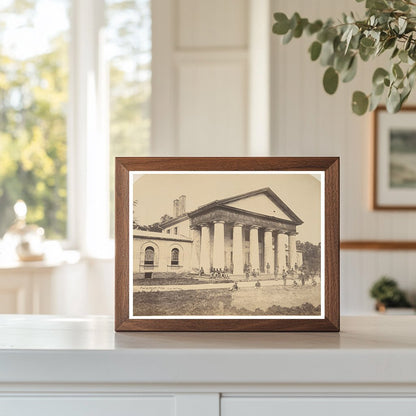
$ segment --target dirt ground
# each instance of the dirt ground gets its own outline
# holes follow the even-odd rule
[[[281,286],[243,287],[236,291],[223,288],[216,289],[167,291],[137,292],[133,293],[133,312],[135,316],[186,315],[287,315],[319,315],[321,302],[319,285],[315,287],[311,286],[287,287]]]

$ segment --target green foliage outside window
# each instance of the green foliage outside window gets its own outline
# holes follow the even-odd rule
[[[37,54],[32,54],[29,44],[25,50],[24,44],[17,53],[5,47],[17,25],[29,29],[34,26],[34,16],[36,9],[36,1],[15,1],[4,2],[0,9],[0,238],[14,220],[13,206],[17,199],[23,199],[28,205],[28,222],[44,227],[48,238],[64,238],[66,234],[67,202],[66,179],[67,172],[66,157],[66,108],[68,97],[68,46],[67,31],[63,30],[55,35],[50,41],[49,47]]]
[[[0,5],[0,239],[14,219],[13,206],[17,199],[23,199],[28,205],[27,221],[45,228],[47,238],[65,239],[67,232],[67,126],[69,64],[69,10],[70,0],[3,0]],[[151,13],[150,0],[106,0],[107,58],[109,76],[110,182],[109,199],[111,215],[111,223],[102,225],[113,232],[114,204],[114,156],[140,156],[148,154],[150,133],[151,57]],[[25,43],[25,32],[20,40],[14,33],[18,28],[34,32],[31,36],[41,38],[44,31],[52,32],[44,45],[35,50]],[[51,21],[51,15],[56,20],[55,9],[59,8],[60,18],[67,26]],[[42,9],[49,12],[47,19],[41,20]],[[9,45],[14,42],[17,47],[16,51]]]

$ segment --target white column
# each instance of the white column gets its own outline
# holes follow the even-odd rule
[[[225,265],[225,253],[224,230],[224,221],[214,221],[214,229],[213,252],[213,267],[215,268],[224,269]]]
[[[233,228],[233,274],[243,274],[244,264],[243,249],[243,245],[242,224],[236,223]]]
[[[200,261],[200,265],[203,269],[206,274],[210,273],[210,237],[209,226],[206,224],[201,224],[201,240]]]
[[[285,242],[287,238],[286,234],[284,234],[280,231],[278,231],[277,236],[276,251],[277,249],[277,259],[278,273],[282,273],[283,268],[287,269],[286,264],[286,249]]]
[[[191,269],[199,271],[200,267],[200,261],[199,256],[200,252],[201,232],[199,228],[197,227],[193,227],[192,230],[192,235],[193,243],[192,241],[191,260]]]
[[[296,251],[297,253],[296,246],[296,237],[297,233],[290,233],[288,234],[289,250],[289,264],[290,268],[294,268],[295,267],[296,259]]]
[[[259,254],[258,233],[258,227],[251,227],[250,232],[250,261],[251,267],[257,271],[258,268],[259,270]]]
[[[264,237],[264,266],[266,274],[267,272],[267,265],[268,263],[270,267],[269,269],[269,273],[273,274],[274,270],[273,244],[272,231],[272,230],[267,229],[265,232]]]

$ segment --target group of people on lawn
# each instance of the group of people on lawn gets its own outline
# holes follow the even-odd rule
[[[308,271],[305,265],[299,267],[296,263],[295,266],[287,270],[283,268],[281,275],[283,281],[283,285],[286,286],[288,278],[292,280],[292,286],[299,286],[298,279],[301,286],[305,286],[305,283],[311,279],[311,285],[316,287],[317,283],[314,277]],[[232,274],[232,271],[226,265],[224,269],[211,267],[210,272],[210,279],[223,278],[228,278],[230,273]],[[259,269],[252,268],[250,264],[245,264],[243,269],[247,280],[249,280],[250,276],[257,279],[255,286],[258,289],[261,285],[257,277],[261,275]],[[274,278],[278,281],[278,268],[276,267],[274,271]],[[199,271],[199,277],[206,275],[202,266]],[[238,285],[236,281],[230,290],[238,290]],[[267,274],[270,274],[270,264],[267,262],[266,267]]]

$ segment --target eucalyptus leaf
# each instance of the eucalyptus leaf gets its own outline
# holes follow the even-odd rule
[[[399,34],[403,34],[405,32],[407,25],[407,19],[406,19],[402,16],[401,15],[398,19],[398,24]]]
[[[388,49],[394,47],[396,43],[396,38],[392,37],[386,39],[383,44],[384,49]]]
[[[365,47],[362,45],[360,45],[359,48],[359,54],[362,60],[366,62],[374,55],[376,50],[375,48],[371,48]]]
[[[318,59],[320,55],[322,49],[322,45],[320,42],[316,41],[314,41],[311,45],[309,49],[311,60],[314,61]]]
[[[384,83],[380,84],[373,86],[373,95],[380,96],[383,94],[385,87]]]
[[[274,18],[276,22],[273,26],[273,33],[280,34],[278,35],[283,35],[287,33],[288,32],[290,28],[289,21],[288,17],[283,13],[278,12],[280,13],[274,13]]]
[[[374,71],[373,75],[372,80],[373,85],[376,86],[382,84],[384,84],[384,80],[389,74],[390,73],[383,68],[378,68]]]
[[[372,48],[375,44],[375,40],[369,37],[363,37],[360,42],[360,46],[364,47],[365,48]]]
[[[400,79],[403,78],[404,74],[399,64],[394,64],[392,68],[392,73],[396,79]]]
[[[362,115],[365,114],[368,108],[369,104],[369,100],[365,93],[364,93],[360,91],[356,91],[353,93],[352,102],[352,109],[354,113],[358,115]]]
[[[400,95],[400,105],[398,110],[401,109],[401,108],[403,104],[408,98],[410,94],[411,90],[412,89],[408,88],[404,90],[403,90],[401,94]]]
[[[416,74],[413,72],[414,73],[408,74],[409,87],[411,91],[412,90],[414,86],[416,78]]]
[[[390,113],[394,113],[398,111],[400,107],[401,97],[399,91],[395,88],[393,86],[390,93],[387,98],[386,105],[387,109]]]
[[[293,35],[296,39],[297,38],[301,37],[304,29],[308,24],[308,21],[305,19],[300,19],[297,24],[293,30]]]
[[[323,85],[326,92],[331,95],[335,93],[337,89],[339,80],[339,76],[338,74],[333,67],[328,67],[324,74],[323,81]]]
[[[349,82],[356,76],[358,65],[356,56],[354,55],[351,59],[347,70],[345,71],[343,75],[342,80],[345,83]]]
[[[293,30],[289,30],[283,37],[282,42],[284,45],[289,43],[292,40],[293,36]]]
[[[388,6],[385,0],[366,0],[366,8],[371,9],[382,10],[387,8]]]
[[[322,46],[322,48],[320,56],[320,62],[322,66],[327,66],[332,64],[334,60],[334,49],[333,42],[329,41],[326,41]]]
[[[391,56],[390,59],[394,59],[398,54],[400,50],[398,47],[395,47]]]
[[[407,63],[408,61],[408,54],[406,50],[400,50],[400,51],[398,55],[399,59],[404,63]]]
[[[411,33],[408,37],[405,44],[404,49],[407,50],[409,49],[413,39],[413,33]]]
[[[369,109],[367,110],[371,111],[375,110],[378,106],[381,100],[382,96],[383,95],[379,95],[371,94],[369,104]]]
[[[309,25],[306,30],[306,32],[310,35],[312,35],[318,32],[322,29],[323,23],[321,20],[317,20],[314,22],[309,24]]]

